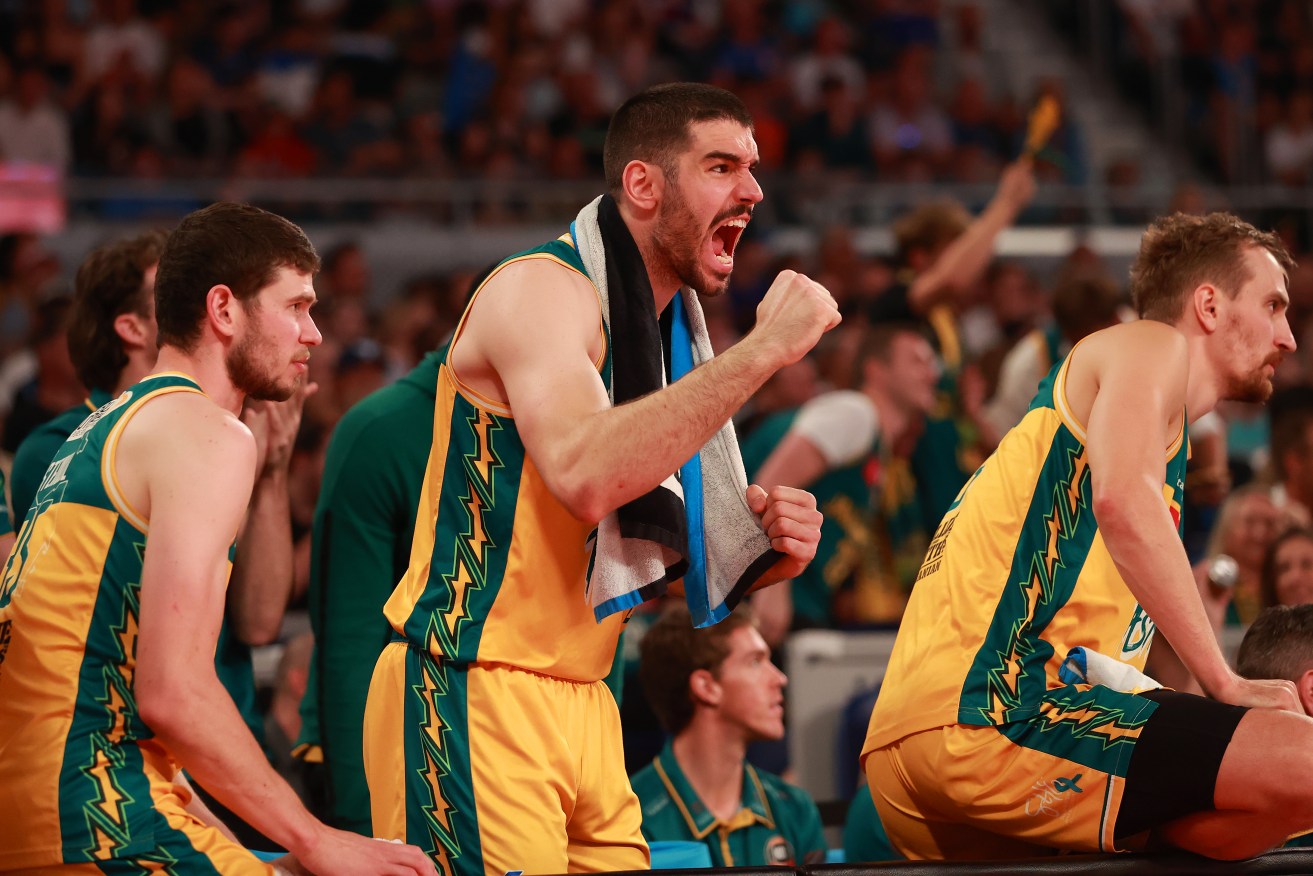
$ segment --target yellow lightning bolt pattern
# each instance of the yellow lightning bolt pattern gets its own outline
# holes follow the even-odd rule
[[[91,801],[105,817],[106,824],[100,818],[90,817],[92,833],[97,845],[92,853],[97,860],[107,860],[121,843],[121,839],[116,839],[110,829],[120,837],[125,836],[123,810],[126,798],[114,785],[110,776],[111,760],[104,749],[98,747],[94,764],[86,773],[96,782],[98,797]]]
[[[475,454],[467,457],[477,472],[483,484],[490,485],[492,478],[492,470],[501,464],[492,452],[490,437],[491,429],[500,428],[493,420],[491,415],[480,410],[471,424],[475,431],[477,444]]]
[[[1069,723],[1078,725],[1073,735],[1081,736],[1093,734],[1104,738],[1106,746],[1125,738],[1136,738],[1140,732],[1140,727],[1125,727],[1116,723],[1124,715],[1120,709],[1105,710],[1101,708],[1085,706],[1068,710],[1057,703],[1047,702],[1041,706],[1040,715],[1050,727],[1063,723]]]
[[[449,763],[444,750],[443,740],[445,728],[437,709],[437,697],[446,691],[444,671],[439,665],[421,662],[421,682],[416,691],[421,697],[426,711],[421,742],[424,753],[423,775],[430,791],[433,805],[427,808],[426,812],[439,854],[439,863],[443,872],[450,873],[451,869],[447,862],[447,847],[458,847],[451,823],[451,815],[454,809],[441,792],[441,778],[449,773]],[[436,667],[436,672],[429,667]]]
[[[989,688],[988,716],[995,724],[1004,722],[1008,709],[1019,701],[1018,688],[1023,663],[1019,651],[1023,637],[1033,624],[1041,594],[1052,596],[1053,583],[1060,560],[1060,543],[1073,532],[1079,515],[1081,482],[1088,467],[1083,450],[1072,458],[1071,473],[1065,487],[1055,487],[1053,511],[1043,519],[1048,532],[1045,546],[1032,565],[1032,574],[1022,586],[1026,600],[1026,615],[1012,626],[1009,648],[1001,665],[994,672]],[[1066,510],[1061,505],[1064,495],[1067,501]]]

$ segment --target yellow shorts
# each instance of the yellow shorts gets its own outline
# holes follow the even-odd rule
[[[864,767],[880,818],[896,848],[911,859],[980,859],[1037,856],[1058,851],[1111,852],[1142,848],[1151,830],[1192,813],[1211,809],[1218,768],[1244,709],[1173,691],[1155,691],[1140,695],[1081,685],[1048,690],[1044,708],[1035,718],[994,726],[950,725],[915,733],[866,755]]]
[[[137,874],[159,871],[216,876],[272,876],[274,869],[257,858],[248,850],[224,837],[216,828],[206,825],[184,809],[192,794],[189,790],[165,780],[148,765],[145,772],[149,780],[152,809],[149,815],[153,849],[135,854],[97,860],[93,863],[37,863],[36,857],[11,872],[26,874]],[[12,848],[4,839],[7,831],[0,827],[0,845]],[[108,843],[105,848],[106,854],[113,854]],[[0,872],[10,872],[1,866]]]
[[[649,869],[649,852],[641,834],[641,811],[625,772],[618,709],[604,682],[577,683],[503,666],[443,667],[426,652],[395,641],[381,653],[371,683],[364,724],[364,763],[376,836],[401,839],[425,849],[444,873],[471,876],[522,871],[527,874]]]

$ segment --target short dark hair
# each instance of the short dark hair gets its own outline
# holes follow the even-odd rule
[[[167,238],[167,232],[157,230],[98,247],[86,257],[79,268],[75,279],[74,306],[68,333],[71,360],[82,383],[89,390],[113,392],[128,361],[122,342],[114,328],[114,319],[124,313],[136,313],[144,317],[149,316],[151,295],[144,286],[145,272],[159,260]]]
[[[285,218],[250,205],[220,201],[187,215],[170,235],[159,263],[156,280],[156,312],[159,342],[189,351],[199,336],[209,290],[217,285],[227,285],[243,303],[252,299],[273,280],[276,271],[284,266],[312,276],[319,270],[320,259],[303,231]]]
[[[748,605],[741,606],[717,624],[701,629],[694,629],[690,612],[683,603],[672,602],[644,635],[640,643],[640,680],[650,705],[663,727],[672,735],[682,732],[691,721],[694,713],[694,704],[689,692],[689,679],[696,670],[705,669],[715,674],[730,652],[729,637],[739,627],[756,626]]]
[[[689,142],[691,125],[698,122],[724,120],[734,121],[749,129],[753,128],[752,117],[743,102],[734,94],[718,87],[699,83],[680,82],[654,86],[626,100],[611,118],[603,148],[604,173],[609,190],[614,193],[621,189],[624,168],[635,159],[658,165],[668,175],[674,175],[677,155]]]
[[[1178,213],[1157,219],[1144,233],[1138,254],[1130,272],[1131,295],[1137,312],[1143,318],[1172,323],[1181,317],[1188,296],[1201,284],[1212,283],[1233,299],[1250,276],[1241,256],[1248,247],[1258,247],[1269,251],[1287,273],[1294,267],[1294,260],[1277,235],[1263,231],[1229,213],[1216,212],[1202,216]]]
[[[1313,603],[1291,606],[1272,606],[1261,611],[1247,631],[1237,653],[1237,674],[1250,679],[1281,679],[1294,680],[1313,664]]]
[[[854,383],[859,386],[865,378],[866,364],[873,359],[886,364],[890,362],[895,341],[901,336],[910,335],[930,342],[927,330],[922,324],[910,321],[892,321],[871,325],[864,331],[854,365]]]

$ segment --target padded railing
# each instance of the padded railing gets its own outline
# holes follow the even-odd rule
[[[1156,854],[1068,855],[1007,861],[967,862],[892,862],[877,864],[839,864],[798,867],[759,867],[630,871],[608,876],[636,876],[658,872],[665,876],[883,876],[889,874],[916,876],[1054,876],[1224,876],[1313,876],[1313,849],[1280,849],[1245,861],[1217,861],[1181,852]]]

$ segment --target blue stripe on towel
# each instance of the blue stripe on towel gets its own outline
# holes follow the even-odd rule
[[[700,453],[696,453],[679,469],[688,526],[689,568],[684,577],[686,601],[696,627],[708,626],[722,619],[727,613],[723,604],[710,606],[707,586],[702,474]],[[671,347],[671,372],[672,382],[690,372],[694,368],[692,339],[681,291],[674,296]]]

